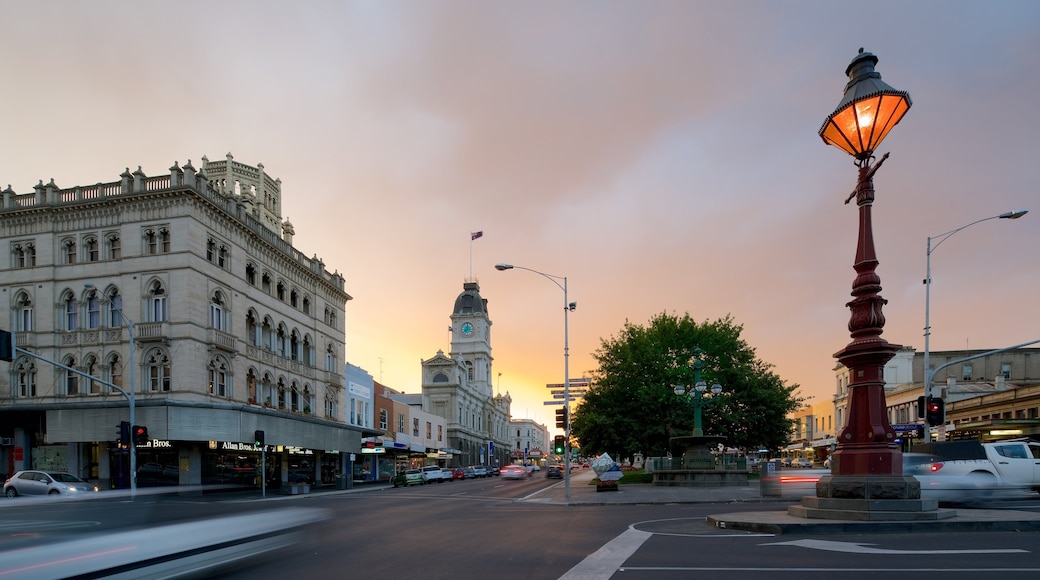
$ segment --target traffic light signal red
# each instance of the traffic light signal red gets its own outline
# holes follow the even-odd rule
[[[146,445],[149,441],[148,431],[146,426],[138,425],[134,425],[131,429],[131,435],[134,445],[137,446]]]
[[[940,397],[933,397],[928,400],[926,407],[926,417],[927,423],[931,426],[937,426],[945,424],[945,411],[944,400]]]

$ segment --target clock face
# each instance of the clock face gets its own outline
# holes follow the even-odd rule
[[[463,335],[467,336],[472,335],[473,331],[473,326],[471,323],[467,322],[462,324],[461,329]]]

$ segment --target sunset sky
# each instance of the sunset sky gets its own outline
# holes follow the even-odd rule
[[[932,254],[931,349],[997,348],[1040,339],[1038,159],[1040,128],[1040,2],[937,0],[638,1],[200,2],[0,0],[0,83],[0,185],[24,194],[52,178],[62,187],[117,181],[125,167],[161,176],[174,164],[233,156],[282,180],[283,214],[295,225],[295,246],[346,277],[346,359],[391,388],[419,392],[421,360],[450,349],[450,312],[466,278],[476,278],[491,313],[496,390],[513,396],[512,416],[554,423],[545,384],[563,382],[563,296],[559,287],[530,271],[495,271],[500,261],[568,278],[569,299],[579,304],[569,318],[570,375],[577,378],[596,367],[592,353],[628,321],[641,325],[662,311],[709,321],[731,314],[758,356],[815,403],[834,395],[834,354],[846,345],[857,221],[855,204],[843,205],[857,178],[852,157],[823,143],[816,131],[842,98],[846,67],[861,47],[877,56],[883,81],[912,95],[913,107],[878,150],[892,154],[875,177],[874,223],[889,342],[924,349],[926,239],[1007,210],[1032,209],[1023,219],[981,222],[947,240]]]

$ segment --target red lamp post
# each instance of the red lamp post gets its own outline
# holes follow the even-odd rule
[[[883,82],[874,68],[878,57],[861,49],[846,70],[849,80],[842,100],[834,112],[828,116],[819,132],[824,141],[854,156],[858,172],[857,186],[846,200],[847,205],[854,197],[859,210],[859,234],[854,268],[857,274],[852,285],[849,328],[852,340],[845,348],[834,355],[850,371],[849,401],[845,426],[839,434],[832,464],[832,476],[822,479],[817,488],[818,495],[828,497],[881,498],[906,499],[919,498],[919,483],[916,492],[906,489],[906,484],[912,487],[917,480],[902,477],[901,452],[895,442],[896,436],[888,420],[884,389],[884,366],[902,346],[889,343],[881,337],[885,320],[881,309],[887,301],[879,295],[881,288],[872,230],[871,209],[875,193],[872,178],[887,157],[887,153],[874,164],[874,151],[911,106],[910,94],[894,89]]]

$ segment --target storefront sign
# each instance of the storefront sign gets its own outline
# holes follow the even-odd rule
[[[361,448],[361,454],[383,454],[386,452],[385,448],[381,447],[369,448]]]

